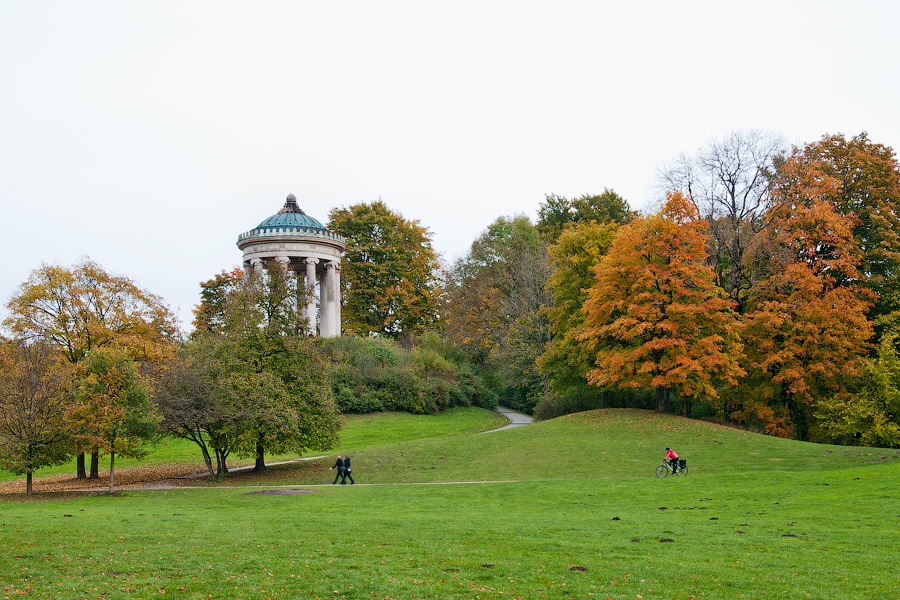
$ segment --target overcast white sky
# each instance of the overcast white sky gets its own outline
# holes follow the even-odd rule
[[[757,128],[779,133],[794,145],[814,141],[827,133],[869,133],[871,140],[900,149],[899,4],[896,0],[705,2],[499,1],[172,1],[132,2],[0,0],[0,201],[4,255],[0,284],[2,304],[41,262],[70,265],[85,255],[166,299],[188,328],[201,281],[241,263],[236,237],[278,210],[291,192],[307,213],[325,223],[331,208],[377,199],[432,230],[434,244],[449,263],[465,253],[476,236],[499,216],[523,213],[533,218],[546,193],[574,196],[612,188],[638,209],[651,206],[653,177],[660,166],[733,130]]]

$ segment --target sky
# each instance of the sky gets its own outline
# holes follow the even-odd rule
[[[534,218],[547,193],[573,197],[613,189],[637,209],[650,210],[658,200],[657,172],[681,153],[690,154],[733,131],[759,129],[782,135],[788,144],[801,145],[838,132],[851,136],[867,131],[871,141],[900,149],[900,80],[898,76],[900,5],[896,0],[723,2],[526,0],[380,1],[174,1],[133,2],[0,0],[0,232],[6,257],[0,270],[0,298],[3,304],[41,263],[70,266],[86,256],[165,299],[188,331],[202,281],[241,264],[236,238],[279,210],[291,192],[305,212],[325,224],[332,209],[377,200],[431,230],[433,244],[448,264],[466,253],[474,239],[499,217],[521,214]]]

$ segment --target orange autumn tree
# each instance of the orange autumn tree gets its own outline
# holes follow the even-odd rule
[[[733,384],[744,374],[739,365],[741,350],[733,304],[714,283],[714,274],[705,264],[706,254],[705,221],[701,220],[695,205],[679,192],[670,193],[661,213],[620,227],[610,250],[597,267],[595,279],[584,305],[585,329],[580,338],[595,354],[594,368],[588,373],[588,382],[601,388],[655,388],[657,410],[666,412],[670,390],[686,398],[716,399],[718,382]]]
[[[768,433],[785,437],[810,438],[812,413],[820,399],[847,394],[847,385],[858,372],[874,331],[866,316],[873,294],[858,285],[859,250],[853,235],[854,219],[835,210],[834,199],[840,192],[840,182],[824,173],[816,162],[794,155],[781,166],[773,190],[773,203],[768,212],[769,226],[759,235],[758,246],[764,277],[748,303],[743,332],[749,377],[730,417],[747,424],[762,427]]]

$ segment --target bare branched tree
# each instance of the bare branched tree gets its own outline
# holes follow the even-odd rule
[[[746,295],[753,285],[752,254],[750,247],[753,236],[763,225],[763,215],[768,202],[774,159],[784,152],[784,142],[779,135],[755,129],[733,132],[720,139],[715,139],[692,155],[681,154],[669,165],[660,170],[657,178],[659,187],[667,191],[680,191],[692,199],[701,215],[710,222],[710,265],[714,270],[718,285],[724,289],[737,304],[737,310],[741,313]]]

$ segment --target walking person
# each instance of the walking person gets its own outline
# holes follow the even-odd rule
[[[345,478],[349,478],[351,485],[355,483],[351,475],[351,464],[349,455],[344,456],[344,468]]]
[[[341,456],[338,456],[335,464],[328,470],[338,469],[334,480],[332,483],[334,486],[337,482],[338,478],[342,479],[341,484],[346,484],[345,473],[345,466],[344,461]]]

